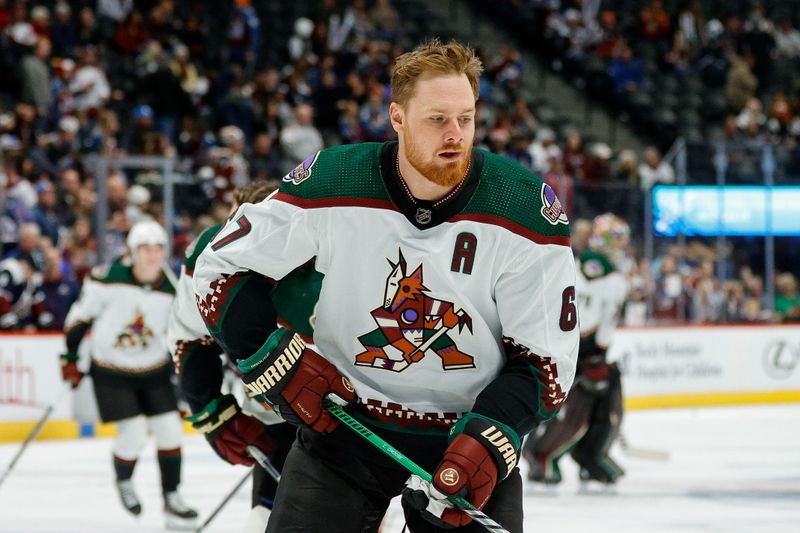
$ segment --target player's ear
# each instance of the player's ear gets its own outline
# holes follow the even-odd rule
[[[404,113],[402,107],[397,102],[392,102],[390,105],[389,112],[392,126],[395,132],[399,133],[403,128]]]

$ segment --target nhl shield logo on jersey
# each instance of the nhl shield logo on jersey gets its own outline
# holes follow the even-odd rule
[[[423,359],[430,349],[440,358],[443,370],[454,370],[475,368],[473,357],[459,350],[449,333],[457,327],[459,334],[465,327],[472,333],[472,318],[462,309],[456,311],[453,303],[437,299],[429,295],[429,289],[423,285],[423,265],[419,266],[409,274],[406,261],[400,251],[397,263],[389,262],[392,269],[386,281],[383,305],[370,312],[378,327],[358,338],[366,350],[355,357],[355,364],[398,372]]]
[[[318,151],[298,165],[283,178],[283,182],[290,182],[296,185],[298,185],[310,177],[312,172],[312,168],[316,161],[319,155]]]
[[[154,336],[153,332],[145,323],[143,313],[137,308],[134,320],[126,326],[122,333],[118,335],[114,345],[115,348],[133,348],[140,347],[144,348],[148,346],[149,340]]]
[[[541,198],[542,204],[541,213],[548,221],[550,223],[554,225],[560,224],[568,224],[569,222],[560,202],[552,188],[548,184],[543,184],[541,191]]]

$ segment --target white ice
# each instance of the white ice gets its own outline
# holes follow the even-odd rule
[[[630,447],[670,452],[666,461],[628,457],[616,446],[611,454],[628,470],[615,493],[582,493],[575,467],[567,457],[561,461],[565,480],[555,493],[544,493],[540,488],[525,484],[526,532],[586,533],[590,532],[637,533],[747,532],[792,533],[800,532],[800,404],[628,412],[623,429]],[[122,510],[113,487],[109,439],[84,439],[72,441],[35,441],[0,488],[0,532],[87,532],[142,533],[163,531],[158,473],[152,443],[138,464],[134,479],[145,509],[138,521]],[[187,501],[199,508],[203,520],[246,472],[246,468],[230,466],[218,459],[200,436],[190,436],[184,444],[183,492]],[[249,507],[249,482],[207,528],[207,532],[240,532]],[[395,501],[387,515],[384,533],[399,533],[403,527],[402,516]],[[4,470],[19,444],[0,445],[0,469]]]

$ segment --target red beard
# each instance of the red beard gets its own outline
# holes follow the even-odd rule
[[[425,161],[423,154],[419,151],[410,143],[407,137],[403,139],[406,157],[410,164],[427,179],[435,184],[447,187],[452,187],[458,184],[464,177],[470,164],[472,147],[465,151],[462,145],[449,145],[442,148],[439,152],[450,151],[458,151],[462,152],[462,156],[457,160],[443,165],[437,164],[435,159],[438,155],[434,155],[434,160],[430,161]]]

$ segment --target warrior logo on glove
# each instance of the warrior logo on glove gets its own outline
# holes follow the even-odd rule
[[[475,368],[474,359],[471,355],[461,352],[455,342],[451,339],[450,334],[456,327],[461,333],[465,327],[472,333],[472,318],[462,309],[456,311],[453,303],[428,296],[429,289],[423,285],[423,268],[421,264],[409,275],[406,262],[400,250],[397,263],[389,262],[393,269],[387,279],[383,305],[371,311],[378,328],[358,338],[366,350],[355,357],[355,364],[399,372],[424,358],[428,350],[433,350],[440,358],[444,371]]]

